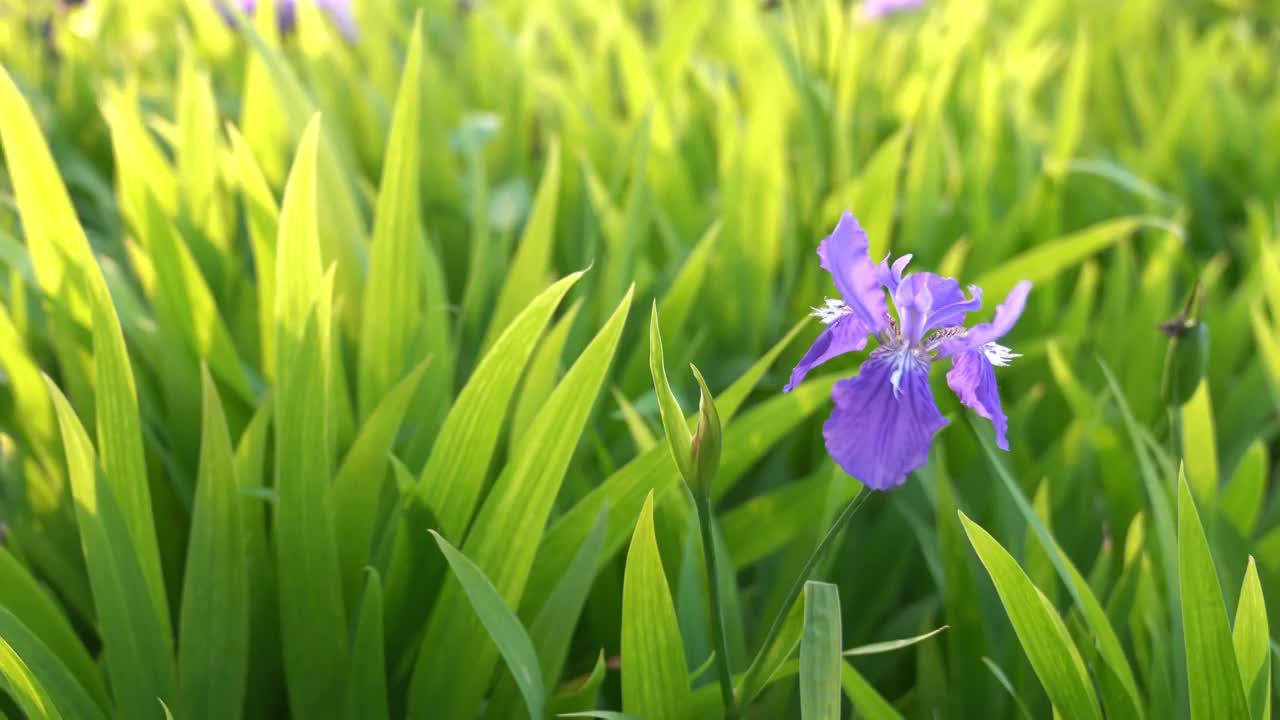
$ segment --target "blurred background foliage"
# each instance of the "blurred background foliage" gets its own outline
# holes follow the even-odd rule
[[[90,0],[71,7],[37,0],[0,0],[0,61],[18,90],[2,104],[6,173],[0,173],[0,519],[7,563],[48,589],[89,654],[97,654],[99,593],[90,589],[57,415],[39,374],[59,386],[91,437],[105,412],[94,293],[51,285],[47,267],[85,264],[38,256],[71,240],[78,219],[118,318],[134,393],[164,595],[176,622],[205,458],[210,391],[222,399],[244,513],[258,518],[251,567],[247,715],[268,718],[289,704],[300,712],[271,556],[282,552],[279,485],[287,447],[318,456],[298,469],[305,492],[323,494],[338,527],[318,530],[338,557],[336,642],[346,664],[368,599],[362,566],[374,566],[386,588],[386,692],[393,714],[412,708],[419,675],[458,673],[480,690],[422,689],[493,715],[523,711],[491,643],[486,650],[418,644],[442,626],[458,587],[441,592],[445,561],[428,545],[410,571],[394,564],[397,528],[429,544],[426,528],[442,527],[529,625],[605,516],[598,571],[588,572],[580,617],[576,609],[553,634],[548,697],[589,676],[625,637],[627,552],[646,493],[656,491],[651,517],[689,669],[704,667],[710,649],[695,523],[663,444],[648,368],[647,307],[656,298],[671,379],[686,408],[695,407],[691,360],[740,412],[727,417],[723,465],[715,495],[724,548],[736,569],[729,616],[731,665],[743,672],[782,594],[835,511],[857,491],[822,451],[827,388],[857,365],[843,358],[792,396],[780,394],[816,323],[787,334],[814,305],[833,292],[813,255],[843,209],[852,209],[871,235],[872,255],[914,253],[913,265],[978,283],[992,305],[1019,279],[1037,283],[1018,331],[1008,339],[1023,357],[1001,375],[1013,452],[991,456],[950,393],[936,394],[950,422],[932,459],[903,489],[873,498],[826,562],[823,574],[840,588],[844,647],[951,629],[911,649],[850,659],[849,703],[863,716],[1045,716],[1049,703],[955,511],[974,517],[1016,559],[1064,618],[1113,716],[1094,625],[1065,577],[1048,531],[1086,579],[1113,624],[1150,717],[1192,712],[1176,572],[1170,572],[1179,461],[1185,464],[1231,617],[1249,559],[1255,557],[1262,590],[1280,599],[1280,504],[1272,484],[1280,408],[1280,10],[1270,1],[935,2],[872,21],[854,3],[819,1],[364,0],[348,39],[312,4],[302,3],[295,28],[277,28],[268,8],[238,29],[205,0]],[[1160,399],[1166,340],[1156,325],[1175,314],[1198,279],[1206,287],[1202,318],[1211,329],[1206,378],[1186,407],[1170,410]],[[475,451],[474,428],[445,456],[442,428],[491,347],[523,359],[475,422],[494,428]],[[520,527],[500,524],[502,491],[528,458],[562,446],[547,505]],[[14,119],[24,98],[45,137],[71,206],[43,184],[28,209],[17,180],[17,155],[34,144]],[[320,432],[290,446],[279,436],[283,398],[323,397]],[[280,299],[331,286],[315,345],[292,329]],[[501,333],[556,279],[589,268],[517,343]],[[794,716],[795,681],[774,682],[754,717]],[[285,181],[305,158],[312,131],[314,199],[302,190],[291,217]],[[506,586],[495,577],[502,542],[525,548],[528,558]],[[595,686],[603,707],[622,699],[617,662],[608,662]],[[323,372],[275,345],[297,341],[326,355]],[[342,509],[353,497],[374,508],[353,530]],[[712,674],[695,672],[695,696],[716,703]],[[97,427],[98,451],[110,477],[110,430]],[[539,425],[582,426],[557,445]],[[415,13],[421,11],[421,55],[411,57]],[[552,405],[552,387],[585,392]]]

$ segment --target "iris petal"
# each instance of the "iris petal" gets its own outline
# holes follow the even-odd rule
[[[862,323],[861,319],[854,315],[846,315],[837,319],[827,326],[793,370],[784,392],[789,392],[802,381],[810,370],[841,354],[862,350],[867,344],[869,331]]]
[[[845,302],[869,333],[876,333],[888,326],[888,311],[877,265],[869,259],[867,235],[852,214],[846,211],[831,234],[823,240],[818,249],[822,267],[830,273],[836,286]]]
[[[827,451],[840,467],[873,489],[886,490],[902,484],[911,471],[924,465],[933,436],[947,423],[936,407],[929,385],[928,365],[896,353],[875,353],[862,367],[857,377],[837,382],[832,392],[836,407],[823,427]],[[896,392],[892,380],[895,370],[902,369]]]
[[[998,340],[1011,330],[1024,310],[1027,296],[1032,286],[1028,280],[1020,281],[1009,293],[1004,300],[996,309],[992,322],[977,324],[963,334],[944,342],[939,348],[939,355],[944,358],[972,350],[977,350],[988,343]]]
[[[982,303],[981,289],[970,285],[971,297],[967,298],[955,279],[924,272],[906,276],[895,289],[893,297],[901,325],[903,338],[910,344],[918,344],[929,330],[962,325],[966,314],[978,310]]]
[[[981,350],[972,350],[953,356],[953,368],[946,374],[948,385],[956,394],[964,405],[972,409],[979,415],[990,420],[994,428],[997,446],[1003,450],[1008,450],[1007,432],[1008,424],[1007,416],[1003,412],[993,365]]]
[[[895,292],[903,277],[903,272],[913,257],[912,253],[901,256],[890,265],[888,255],[877,267],[880,284],[891,292]]]

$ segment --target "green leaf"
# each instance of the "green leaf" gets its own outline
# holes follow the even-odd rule
[[[649,493],[640,514],[627,556],[623,593],[621,653],[623,707],[626,712],[652,720],[675,720],[686,717],[692,700],[688,679],[689,674],[674,607],[658,549],[653,522],[653,494]]]
[[[1018,694],[1012,683],[1002,669],[989,658],[984,656],[982,660],[984,664],[992,675],[1002,687],[1006,690],[1017,706],[1023,718],[1027,720],[1033,720],[1033,717],[1023,700]]]
[[[259,366],[264,377],[270,379],[275,377],[275,325],[276,245],[279,223],[279,210],[267,179],[247,142],[235,127],[228,125],[227,130],[239,178],[239,195],[243,204],[253,263],[258,272],[256,278],[257,319],[259,326],[260,362]]]
[[[515,316],[535,297],[543,286],[551,270],[550,262],[555,238],[556,217],[561,183],[561,153],[559,141],[553,137],[548,147],[546,165],[534,199],[534,203],[499,293],[481,348],[487,350]]]
[[[1206,377],[1200,384],[1190,399],[1182,408],[1182,445],[1188,481],[1200,502],[1209,502],[1216,498],[1219,485],[1218,458],[1212,406],[1209,391],[1209,381]]]
[[[388,461],[402,422],[431,358],[424,360],[391,390],[368,417],[338,469],[332,486],[336,537],[342,538],[338,550],[346,598],[354,604],[363,570],[369,559],[380,505],[387,493],[386,480]]]
[[[533,352],[536,342],[562,298],[583,274],[578,271],[551,285],[529,304],[501,335],[476,368],[455,402],[439,434],[418,485],[418,495],[433,511],[446,537],[458,537],[467,526],[481,493],[503,421],[519,378]]]
[[[492,582],[507,603],[518,608],[545,527],[571,459],[581,437],[614,356],[633,296],[629,292],[603,327],[566,374],[532,424],[528,436],[514,439],[509,461],[492,488],[467,537],[463,550]],[[410,686],[410,716],[415,717],[461,715],[475,711],[489,683],[488,669],[496,662],[491,646],[483,643],[483,629],[476,624],[456,583],[446,583],[421,643],[422,649]],[[472,647],[470,662],[473,672],[461,677],[452,676],[440,666],[448,660],[430,653],[436,647]],[[492,353],[503,344],[501,338]]]
[[[650,368],[663,425],[672,457],[683,478],[689,483],[694,476],[693,460],[691,448],[692,437],[683,412],[670,387],[666,372],[657,305],[655,301],[652,309],[649,333],[650,355]]]
[[[11,695],[32,718],[63,718],[67,720],[94,720],[107,717],[98,704],[50,648],[6,608],[0,608],[0,676],[5,680]]]
[[[87,650],[53,596],[4,548],[0,546],[0,607],[9,612],[45,645],[74,676],[78,684],[88,692],[98,706],[104,708],[108,706],[107,692],[103,683],[100,669],[95,665]]]
[[[1178,576],[1187,664],[1187,674],[1193,720],[1222,717],[1239,718],[1249,717],[1249,708],[1242,685],[1223,596],[1207,539],[1202,526],[1185,476],[1180,471],[1178,485]]]
[[[167,622],[151,600],[139,558],[111,485],[103,477],[88,437],[70,404],[52,381],[46,380],[58,416],[75,503],[76,515],[103,643],[107,669],[118,715],[133,718],[156,717],[159,713],[156,697],[172,704],[177,700],[177,680]]]
[[[183,242],[151,192],[146,191],[143,202],[143,233],[154,264],[159,298],[157,302],[165,305],[165,311],[174,321],[175,328],[195,356],[208,363],[217,376],[247,402],[252,402],[254,398],[230,333],[220,314],[215,298],[190,251]]]
[[[317,231],[318,247],[323,250],[324,266],[336,265],[338,296],[345,298],[347,317],[354,321],[360,318],[361,284],[359,276],[364,265],[362,256],[367,239],[351,178],[356,177],[331,130],[311,129],[318,121],[317,109],[291,65],[279,49],[268,44],[257,29],[246,23],[242,25],[243,35],[256,52],[251,64],[266,72],[265,80],[269,81],[278,102],[278,106],[255,106],[255,112],[267,111],[276,115],[268,121],[278,125],[282,136],[273,140],[278,143],[297,137],[299,149],[315,142],[317,155],[313,166],[324,192],[325,202],[316,206],[313,211],[322,219]],[[247,126],[245,130],[251,146],[260,151],[253,143],[253,135]],[[291,267],[282,254],[276,261],[285,267]]]
[[[331,456],[330,411],[331,308],[332,274],[322,279],[316,223],[315,161],[320,127],[317,117],[307,128],[287,185],[281,215],[277,265],[276,326],[277,377],[275,407],[276,445],[274,534],[285,672],[292,714],[314,718],[336,717],[341,711],[341,679],[347,663],[348,635],[330,493]]]
[[[565,345],[582,305],[582,300],[578,299],[556,322],[542,339],[524,375],[523,384],[517,398],[512,418],[511,437],[521,437],[527,434],[530,425],[553,390],[561,370],[561,360]]]
[[[592,710],[583,712],[567,713],[560,714],[558,717],[572,717],[595,718],[599,720],[650,720],[647,718],[643,718],[630,714],[618,712],[602,710]]]
[[[383,636],[382,610],[383,606],[381,584],[377,571],[371,568],[367,572],[367,578],[355,628],[352,655],[352,669],[347,681],[345,713],[346,720],[387,720],[390,716],[387,700],[387,679]]]
[[[660,501],[684,500],[677,492],[683,486],[668,447],[657,447],[633,460],[590,491],[552,525],[539,548],[527,598],[521,609],[536,613],[558,580],[576,547],[580,546],[607,500],[609,512],[608,530],[604,547],[604,558],[612,558],[627,542],[625,527],[633,526],[647,495],[651,490]],[[829,391],[838,376],[829,375],[811,381],[792,392],[767,401],[728,425],[725,432],[725,468],[718,477],[717,490],[755,463],[780,438],[829,400]],[[763,359],[717,399],[717,405],[723,418],[729,419],[737,408],[737,399],[746,397],[748,388],[756,383],[775,356]]]
[[[1271,660],[1269,626],[1262,588],[1254,559],[1250,556],[1241,590],[1233,630],[1233,645],[1241,673],[1242,683],[1248,698],[1253,720],[1264,720],[1271,717]]]
[[[584,678],[578,678],[571,682],[549,701],[548,714],[562,716],[568,713],[589,711],[597,702],[599,693],[607,674],[605,654],[602,649],[590,674]],[[493,717],[511,717],[494,714]]]
[[[1061,618],[1013,559],[988,533],[961,512],[961,521],[972,545],[990,575],[1023,649],[1055,708],[1064,717],[1102,719],[1084,663]]]
[[[481,570],[464,555],[447,542],[441,535],[433,530],[431,532],[459,582],[477,616],[500,651],[523,694],[531,720],[542,719],[545,700],[541,671],[532,641],[522,624]]]
[[[249,589],[239,491],[229,433],[213,379],[206,368],[202,372],[204,404],[200,462],[184,580],[180,618],[180,650],[178,667],[184,718],[239,719],[243,708],[248,667],[249,639]]]
[[[874,688],[853,666],[850,662],[844,661],[841,668],[841,684],[844,692],[859,715],[870,720],[901,720],[902,716]]]
[[[839,720],[841,716],[841,674],[844,663],[841,658],[842,639],[841,612],[838,587],[832,584],[808,580],[804,588],[804,625],[800,648],[800,687],[801,717],[805,720]]]
[[[1255,530],[1265,501],[1268,469],[1269,468],[1267,447],[1261,440],[1255,440],[1248,448],[1223,492],[1220,504],[1221,511],[1244,538],[1251,537]]]
[[[740,568],[747,567],[784,548],[803,532],[812,528],[814,518],[820,516],[827,507],[839,507],[851,500],[860,488],[859,484],[842,481],[832,482],[832,472],[829,465],[802,481],[786,483],[770,493],[757,495],[723,513],[719,521],[731,555]]]
[[[538,655],[539,665],[548,693],[552,692],[568,657],[571,641],[597,572],[608,514],[606,508],[601,511],[591,533],[578,550],[561,580],[530,626],[530,636]],[[516,715],[517,687],[509,674],[504,674],[499,680],[485,716],[499,720]],[[604,670],[601,664],[601,682]]]
[[[976,282],[991,297],[1004,297],[1015,284],[1023,280],[1039,283],[1050,279],[1115,243],[1127,237],[1142,226],[1156,224],[1147,218],[1127,217],[1103,222],[1049,242],[1039,243],[1033,248],[1005,261],[994,269],[980,276]]]
[[[1080,610],[1096,641],[1099,654],[1124,690],[1124,698],[1113,698],[1103,690],[1109,717],[1144,717],[1143,704],[1133,673],[1118,636],[1092,588],[1059,545],[1047,526],[1024,496],[1020,486],[1007,469],[988,436],[982,432],[976,432],[977,436],[989,461],[1041,546]]]
[[[689,316],[695,308],[711,261],[721,226],[717,221],[710,226],[687,257],[667,290],[657,302],[658,322],[672,338],[684,336]],[[650,359],[643,345],[637,344],[623,374],[623,387],[630,391],[637,391],[644,386]]]
[[[797,602],[792,605],[775,640],[763,656],[758,659],[760,671],[753,676],[749,671],[740,678],[736,690],[740,706],[746,707],[766,688],[772,683],[798,671],[798,663],[788,661],[794,654],[801,641],[804,624],[804,604]]]
[[[944,625],[931,631],[913,637],[890,641],[885,641],[859,646],[845,650],[841,653],[846,657],[887,653],[911,646],[933,637],[948,629],[949,625]]]
[[[172,647],[168,610],[144,461],[136,390],[121,327],[104,279],[32,111],[6,71],[0,68],[0,105],[8,110],[0,118],[0,134],[29,252],[41,287],[53,303],[53,343],[74,398],[82,409],[96,408],[96,424],[103,471],[112,487],[136,550],[152,603],[162,620],[161,640]],[[92,330],[92,376],[79,343],[77,326]]]
[[[420,158],[422,66],[421,12],[415,18],[393,115],[374,220],[368,274],[365,284],[357,370],[360,419],[367,418],[402,376],[419,323],[420,298],[418,257],[419,253]]]

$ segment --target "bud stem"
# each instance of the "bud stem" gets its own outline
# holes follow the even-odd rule
[[[725,720],[732,720],[737,717],[737,708],[735,702],[733,684],[723,620],[723,606],[718,579],[719,575],[716,547],[714,535],[711,499],[709,492],[695,492],[695,501],[701,531],[702,545],[706,568],[712,618],[711,629],[716,656],[715,660],[725,710],[724,714]]]

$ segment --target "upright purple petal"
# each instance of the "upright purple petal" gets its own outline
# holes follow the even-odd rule
[[[903,338],[910,344],[918,344],[928,331],[941,328],[962,325],[966,314],[981,308],[982,298],[981,290],[975,286],[970,286],[971,297],[967,298],[955,279],[925,272],[912,274],[904,278],[895,290],[893,297],[899,320]]]
[[[823,428],[827,451],[840,467],[874,490],[886,490],[902,484],[911,471],[925,464],[932,437],[947,423],[935,405],[929,386],[928,367],[908,355],[877,352],[865,363],[856,377],[837,382],[832,393],[836,406]],[[896,391],[891,378],[904,362]]]
[[[868,332],[876,333],[888,326],[888,311],[877,267],[869,258],[867,235],[852,214],[846,211],[831,234],[823,240],[818,249],[822,267],[830,273],[843,299]]]
[[[953,356],[953,368],[946,374],[948,385],[957,395],[963,404],[972,409],[979,415],[990,420],[994,428],[997,446],[1003,450],[1008,450],[1007,432],[1008,424],[1007,418],[1003,411],[996,380],[993,365],[981,350],[971,350]]]
[[[869,332],[862,324],[860,319],[854,315],[847,315],[839,318],[827,326],[793,370],[784,392],[789,392],[802,381],[809,371],[827,361],[841,354],[862,350],[866,345]]]
[[[978,324],[969,329],[963,334],[944,342],[939,348],[939,356],[944,357],[955,355],[971,350],[977,350],[983,346],[999,339],[1009,332],[1016,323],[1024,309],[1027,296],[1033,285],[1025,280],[1018,283],[1009,293],[1004,301],[996,309],[992,322]]]
[[[891,293],[895,292],[902,279],[905,268],[912,258],[913,254],[907,254],[900,257],[889,266],[889,255],[876,267],[880,284]]]

